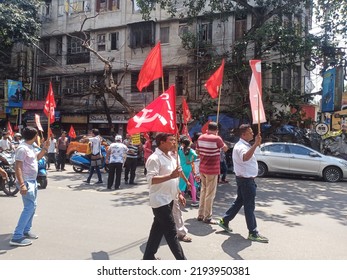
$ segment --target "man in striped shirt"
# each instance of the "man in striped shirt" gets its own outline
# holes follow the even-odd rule
[[[216,193],[217,182],[220,171],[220,149],[222,149],[226,152],[228,149],[227,145],[224,143],[221,137],[217,135],[218,133],[218,125],[214,122],[210,122],[208,125],[208,129],[206,133],[200,136],[197,141],[197,148],[200,158],[200,168],[201,184],[200,201],[198,215],[198,220],[207,223],[212,224],[216,224],[218,223],[212,220],[212,211],[213,203]]]

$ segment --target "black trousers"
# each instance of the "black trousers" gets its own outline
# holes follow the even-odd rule
[[[49,169],[50,167],[50,163],[53,162],[56,168],[56,153],[48,153],[48,158],[47,165]]]
[[[114,175],[116,175],[115,182],[115,187],[116,189],[120,187],[121,179],[121,175],[122,171],[123,163],[110,163],[109,166],[108,177],[108,181],[107,188],[110,189],[111,189],[114,182]]]
[[[154,216],[154,220],[151,228],[150,233],[144,255],[143,260],[155,260],[155,255],[160,245],[161,240],[163,236],[164,236],[171,251],[177,260],[186,260],[183,250],[181,246],[177,237],[177,233],[175,224],[174,219],[172,214],[173,200],[170,204],[162,206],[158,208],[152,208]]]
[[[64,150],[59,150],[58,159],[57,165],[57,169],[63,169],[65,168],[66,156],[66,152],[68,151]]]
[[[127,158],[124,165],[125,167],[125,175],[124,180],[127,182],[129,179],[129,183],[134,183],[135,176],[136,174],[137,162],[137,158]],[[130,173],[130,181],[129,178],[129,171]]]

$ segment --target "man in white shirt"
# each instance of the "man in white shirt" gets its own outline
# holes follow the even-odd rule
[[[244,209],[246,222],[249,233],[248,238],[249,240],[264,243],[268,243],[268,239],[258,233],[256,220],[254,212],[255,208],[255,204],[256,190],[257,186],[254,180],[258,173],[258,164],[254,153],[256,149],[261,143],[262,139],[259,133],[255,138],[255,142],[252,146],[248,143],[253,139],[254,135],[253,130],[249,124],[243,124],[239,127],[240,139],[235,145],[232,154],[235,176],[236,174],[237,192],[237,197],[218,224],[224,229],[230,232],[229,223],[237,214],[243,205]]]
[[[57,141],[54,137],[56,136],[52,133],[50,139],[50,145],[48,149],[48,158],[47,165],[49,170],[50,168],[50,163],[53,162],[56,168],[56,161],[57,145]]]
[[[115,183],[115,189],[119,189],[120,187],[122,170],[124,161],[124,159],[128,150],[127,146],[126,145],[122,143],[122,137],[121,135],[117,135],[116,134],[115,139],[116,142],[111,144],[107,152],[106,159],[106,165],[107,163],[109,168],[108,175],[108,180],[107,189],[112,189],[113,182],[114,183]],[[114,176],[116,173],[116,177],[115,182],[114,182]]]
[[[156,142],[158,146],[153,154],[148,159],[146,163],[147,174],[146,176],[149,187],[149,203],[152,208],[154,218],[143,259],[146,260],[153,260],[157,259],[155,255],[159,247],[162,237],[164,236],[171,251],[177,260],[185,260],[186,258],[177,236],[176,227],[172,213],[172,209],[175,198],[179,192],[179,200],[183,202],[184,198],[180,192],[178,186],[178,178],[181,172],[177,166],[177,161],[170,153],[175,146],[176,139],[174,135],[166,133],[158,133],[156,137]]]

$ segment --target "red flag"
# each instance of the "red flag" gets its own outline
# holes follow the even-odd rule
[[[169,89],[154,100],[146,107],[128,121],[127,128],[127,132],[131,135],[136,133],[145,132],[160,132],[175,133],[177,132],[176,111],[176,106],[175,87],[173,84]]]
[[[181,131],[181,135],[185,135],[190,141],[191,139],[191,137],[190,137],[187,124],[183,124],[182,130]]]
[[[208,124],[212,121],[210,120],[209,120],[202,126],[201,131],[202,133],[206,133],[208,129]]]
[[[14,133],[10,122],[8,120],[7,125],[7,132],[11,135],[9,136],[13,137]]]
[[[36,126],[39,128],[37,129],[43,132],[44,131],[41,124],[40,119],[40,115],[36,114],[35,113],[35,118]]]
[[[207,81],[205,84],[205,86],[208,92],[212,98],[217,98],[219,94],[219,88],[222,84],[223,81],[224,67],[225,62],[223,58],[221,65]]]
[[[143,88],[148,86],[152,81],[163,76],[162,59],[161,55],[160,40],[157,45],[153,48],[147,57],[140,71],[137,83],[137,87],[141,92]]]
[[[252,71],[252,75],[249,87],[249,95],[252,114],[253,124],[258,123],[262,123],[266,122],[266,120],[262,99],[262,88],[261,65],[261,61],[259,60],[250,60],[250,64]]]
[[[56,104],[54,99],[54,95],[52,87],[52,83],[50,81],[49,88],[49,89],[45,104],[43,112],[44,112],[47,117],[48,118],[50,119],[50,123],[53,123],[55,120],[55,110]]]
[[[192,120],[191,112],[190,111],[187,103],[184,97],[182,99],[183,118],[183,123],[187,124],[190,120]]]
[[[76,138],[76,133],[72,125],[71,124],[70,129],[68,133],[68,135],[72,138]]]

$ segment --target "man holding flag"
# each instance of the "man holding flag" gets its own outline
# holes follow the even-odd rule
[[[254,153],[257,147],[261,144],[262,140],[260,132],[260,123],[266,121],[261,96],[262,89],[261,76],[261,60],[251,60],[250,64],[252,71],[252,76],[249,88],[250,94],[250,100],[253,119],[253,123],[258,123],[258,134],[255,138],[255,142],[252,146],[248,143],[253,139],[254,135],[253,130],[249,124],[242,124],[239,128],[240,140],[235,144],[232,155],[234,170],[236,177],[237,188],[238,187],[236,200],[232,203],[231,207],[227,210],[224,216],[219,222],[219,226],[228,231],[232,231],[229,227],[229,223],[237,214],[243,205],[244,209],[246,222],[249,233],[248,238],[249,240],[263,243],[267,243],[270,241],[265,237],[260,235],[257,228],[257,224],[254,212],[255,208],[255,199],[257,186],[254,179],[258,174],[258,164]]]

